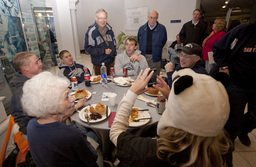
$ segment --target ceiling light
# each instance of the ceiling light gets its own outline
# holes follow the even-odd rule
[[[226,5],[223,5],[222,8],[225,9],[226,7]]]

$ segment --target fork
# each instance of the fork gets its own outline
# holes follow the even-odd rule
[[[140,120],[151,119],[153,118],[140,118],[138,119],[132,120],[135,122],[139,122]]]
[[[84,115],[87,120],[88,126],[90,125],[88,113],[84,113],[86,114]]]

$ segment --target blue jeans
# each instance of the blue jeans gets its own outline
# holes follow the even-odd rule
[[[170,60],[172,63],[174,67],[175,67],[176,62],[175,59],[175,58],[179,56],[179,52],[176,52],[173,48],[169,47],[171,48],[168,48],[168,52],[170,53]]]
[[[235,140],[236,137],[242,133],[246,133],[246,134],[250,132],[255,128],[256,128],[256,89],[245,89],[241,88],[233,83],[230,83],[230,85],[226,87],[227,92],[229,96],[230,108],[230,113],[229,118],[225,126],[225,128],[228,132],[229,133],[232,140]],[[248,102],[248,111],[245,115],[244,113],[245,107]]]

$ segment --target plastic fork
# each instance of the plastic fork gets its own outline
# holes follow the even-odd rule
[[[89,120],[89,118],[88,113],[84,113],[86,114],[84,115],[87,120],[88,124],[88,127],[90,125]]]
[[[139,122],[140,120],[153,119],[151,118],[141,118],[133,120],[135,122]]]

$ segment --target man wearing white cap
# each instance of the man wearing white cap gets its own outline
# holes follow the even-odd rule
[[[167,107],[164,112],[158,123],[157,132],[159,139],[145,138],[136,136],[126,131],[129,125],[129,117],[135,101],[138,95],[148,90],[146,86],[153,74],[152,71],[148,76],[149,68],[144,71],[140,73],[137,79],[128,91],[126,95],[119,104],[116,117],[110,131],[110,139],[117,148],[117,157],[121,163],[130,166],[181,166],[231,166],[232,162],[229,152],[230,146],[230,142],[223,130],[223,128],[229,116],[229,107],[228,96],[223,85],[211,77],[206,75],[198,74],[190,69],[185,69],[177,71],[173,74],[173,87],[168,95],[164,90],[169,89],[168,86],[162,78],[158,76],[157,83],[154,87],[158,89],[168,98]]]

